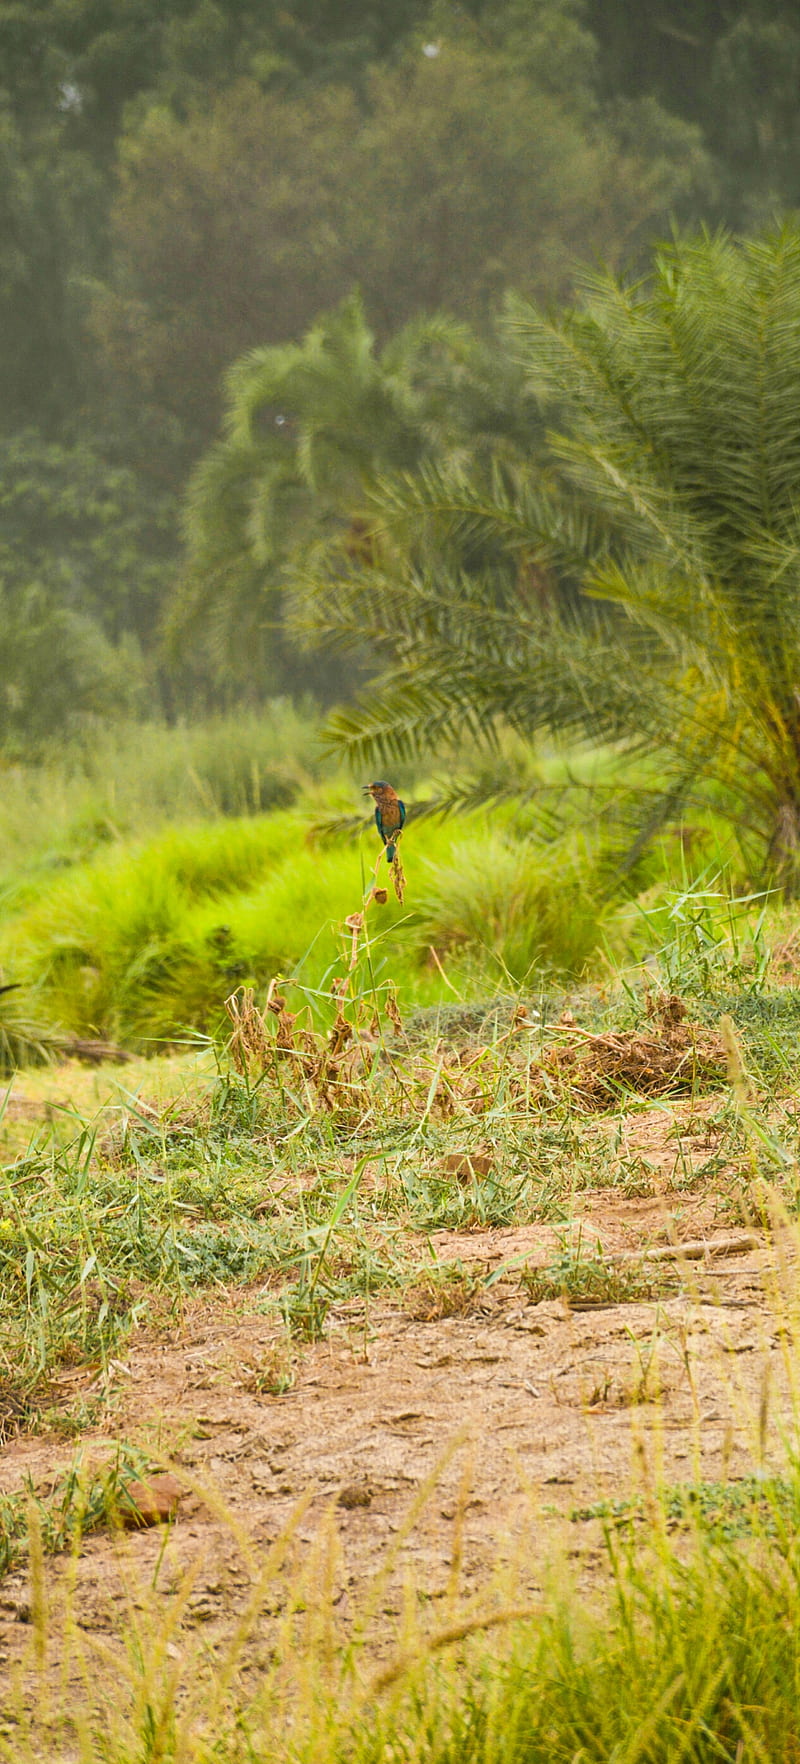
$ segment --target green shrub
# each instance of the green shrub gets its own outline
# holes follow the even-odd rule
[[[511,832],[460,842],[453,850],[451,863],[436,870],[420,906],[421,934],[438,951],[474,951],[490,956],[496,974],[500,969],[520,983],[537,970],[573,975],[583,971],[599,940],[604,912],[592,859],[573,839],[542,849],[525,840],[513,844]]]
[[[277,864],[297,835],[297,821],[288,815],[275,815],[266,819],[222,823],[164,833],[143,850],[116,848],[53,882],[36,902],[7,925],[1,947],[14,975],[42,987],[55,1017],[73,1032],[105,1035],[136,1041],[175,1033],[188,1024],[203,1025],[209,1008],[219,1015],[226,988],[219,947],[204,942],[211,925],[205,924],[199,941],[191,922],[195,905],[240,892]],[[179,976],[188,969],[192,975],[190,1011],[181,1010]]]
[[[4,1076],[21,1065],[45,1063],[58,1054],[60,1043],[58,1031],[36,998],[19,990],[0,991],[0,1075]]]

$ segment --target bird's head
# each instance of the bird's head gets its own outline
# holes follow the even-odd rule
[[[392,787],[385,781],[374,781],[363,788],[363,793],[372,795],[374,798],[378,798],[383,792],[392,790]]]

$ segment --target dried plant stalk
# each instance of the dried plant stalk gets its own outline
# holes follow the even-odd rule
[[[243,1076],[251,1076],[266,1070],[272,1060],[272,1052],[263,1017],[255,1004],[254,993],[251,988],[246,988],[225,1000],[225,1008],[233,1026],[230,1047],[231,1058],[236,1069]]]
[[[400,904],[403,905],[406,884],[406,880],[399,854],[399,850],[397,848],[391,867],[392,879],[396,896]]]

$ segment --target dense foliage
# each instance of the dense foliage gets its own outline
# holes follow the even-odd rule
[[[202,632],[162,650],[162,627],[182,549],[176,502],[219,427],[225,374],[248,351],[288,349],[358,288],[380,354],[421,317],[466,323],[494,362],[480,371],[509,386],[508,362],[493,339],[494,318],[509,287],[534,300],[570,299],[576,262],[599,255],[619,272],[675,220],[752,226],[797,200],[800,178],[797,90],[800,34],[789,0],[685,0],[674,19],[648,0],[636,9],[586,0],[469,0],[459,8],[413,0],[377,7],[364,0],[294,0],[279,9],[239,0],[6,0],[0,6],[0,395],[2,590],[10,621],[31,625],[32,654],[51,617],[71,632],[64,693],[31,695],[19,687],[19,643],[0,658],[4,729],[17,742],[85,715],[103,680],[133,670],[142,708],[221,702],[240,687],[264,691],[325,683],[272,616],[248,621],[261,635],[240,678],[211,632]],[[376,435],[368,475],[396,465]],[[446,445],[474,446],[464,414]],[[110,557],[115,503],[121,520],[115,558]],[[329,484],[312,519],[329,516]],[[427,423],[423,453],[437,450]],[[428,403],[439,394],[435,363]]]

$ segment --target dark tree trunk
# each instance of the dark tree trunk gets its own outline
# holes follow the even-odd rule
[[[780,803],[775,818],[775,823],[769,850],[769,860],[775,879],[787,895],[793,897],[800,894],[800,803],[791,800]]]

